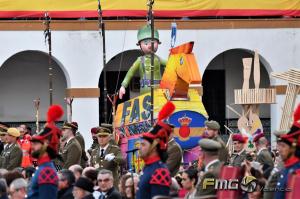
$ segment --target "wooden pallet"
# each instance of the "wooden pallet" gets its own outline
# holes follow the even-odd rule
[[[300,89],[300,69],[294,68],[292,68],[285,72],[275,72],[271,73],[272,77],[287,81],[288,83],[287,89],[286,92],[286,96],[285,100],[282,114],[281,119],[280,126],[279,130],[281,130],[285,131],[289,129],[291,125],[292,121],[293,110],[294,110],[296,98],[298,93]]]
[[[272,104],[276,103],[276,90],[271,88],[268,89],[262,88],[258,89],[236,89],[234,90],[235,98],[235,104],[245,105],[249,104]]]

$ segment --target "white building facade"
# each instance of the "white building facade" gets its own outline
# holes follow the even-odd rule
[[[225,104],[233,104],[233,89],[240,88],[242,84],[238,82],[230,85],[231,79],[237,78],[242,79],[242,62],[241,57],[246,57],[245,53],[251,55],[255,49],[260,53],[262,70],[267,72],[261,79],[262,85],[269,86],[284,85],[288,83],[269,77],[272,72],[286,71],[291,67],[300,68],[300,19],[299,27],[279,26],[273,28],[255,27],[246,28],[240,27],[211,28],[202,29],[197,26],[184,29],[179,27],[177,31],[177,45],[190,41],[196,42],[193,51],[198,62],[200,72],[202,76],[211,64],[212,70],[217,69],[227,70],[225,74],[226,83]],[[3,29],[0,34],[0,121],[10,122],[35,121],[34,114],[33,100],[37,97],[41,98],[41,120],[45,120],[46,111],[49,103],[48,94],[47,58],[48,47],[45,43],[42,30],[7,30]],[[54,60],[54,82],[54,103],[62,104],[66,108],[63,98],[65,94],[65,89],[81,88],[83,89],[98,88],[100,75],[103,69],[101,36],[97,30],[88,30],[82,27],[82,30],[52,30],[52,52]],[[80,98],[75,96],[73,104],[73,111],[72,120],[79,122],[79,129],[87,140],[87,147],[91,145],[90,128],[99,125],[99,98],[95,97]],[[106,49],[108,62],[117,55],[125,51],[139,49],[136,45],[137,29],[131,28],[127,30],[107,29],[106,34]],[[268,107],[262,107],[261,113],[263,118],[271,118],[271,131],[276,130],[279,126],[285,95],[277,95],[277,103]],[[160,57],[167,59],[170,46],[170,31],[167,27],[160,29],[160,39],[162,43],[157,53]],[[216,57],[222,53],[227,60],[212,62]],[[239,55],[230,56],[225,53],[231,50],[238,50]],[[229,119],[238,117],[226,110],[225,117]],[[13,65],[24,68],[18,71]]]

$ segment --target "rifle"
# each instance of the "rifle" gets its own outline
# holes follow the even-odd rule
[[[36,133],[39,133],[39,110],[40,102],[40,98],[39,98],[35,100],[34,101],[34,106],[36,110],[36,116],[35,114],[36,120]]]
[[[148,13],[147,20],[151,27],[151,63],[151,125],[154,125],[154,21],[153,8],[154,0],[148,0],[147,4],[148,8]]]
[[[51,35],[51,31],[50,27],[51,19],[47,11],[45,14],[44,24],[45,26],[44,34],[45,38],[45,43],[48,42],[48,61],[49,79],[49,97],[50,107],[53,103],[53,79],[52,56],[52,52]]]

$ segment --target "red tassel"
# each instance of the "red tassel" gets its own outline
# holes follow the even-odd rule
[[[54,122],[58,120],[63,116],[64,112],[61,106],[59,105],[53,105],[49,107],[47,114],[47,122],[49,123]]]
[[[173,113],[175,109],[175,105],[170,101],[168,101],[162,108],[159,113],[158,116],[158,121],[160,121],[167,118],[168,117]]]
[[[299,103],[295,111],[294,112],[294,122],[298,122],[300,119],[300,105]]]

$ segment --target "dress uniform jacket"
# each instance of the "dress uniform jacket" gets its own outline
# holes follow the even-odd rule
[[[1,168],[4,168],[8,170],[12,170],[16,168],[21,166],[23,153],[22,152],[22,151],[18,145],[19,144],[16,143],[8,145],[8,147],[3,150],[1,160]]]
[[[245,159],[246,158],[246,154],[245,150],[240,151],[242,152],[237,153],[233,153],[230,159],[229,165],[231,166],[240,167],[241,165]]]
[[[0,168],[3,168],[3,165],[4,155],[8,148],[8,146],[7,148],[8,144],[4,144],[4,147],[1,153],[0,158]]]
[[[122,156],[120,148],[118,146],[109,144],[104,153],[104,157],[100,157],[101,153],[100,151],[100,147],[97,148],[93,150],[91,156],[90,165],[100,170],[102,169],[106,169],[112,171],[114,180],[114,185],[116,188],[119,182],[119,177],[118,173],[120,168],[120,165],[124,163],[125,162]],[[115,158],[112,160],[111,161],[105,160],[105,156],[108,154],[112,154],[110,153],[114,154]]]
[[[120,193],[115,189],[117,188],[111,187],[113,188],[109,189],[104,197],[106,199],[122,199],[122,197]]]
[[[84,168],[86,167],[86,163],[88,159],[86,155],[85,148],[85,142],[83,136],[79,133],[81,132],[76,132],[76,133],[75,137],[78,142],[79,143],[82,150],[81,157],[80,165]]]
[[[182,158],[182,151],[180,147],[177,142],[173,139],[169,141],[168,146],[167,152],[168,156],[168,158],[166,162],[166,164],[169,170],[172,177],[174,177],[177,173],[179,170],[181,164]]]
[[[262,164],[262,165],[266,165],[270,168],[272,169],[274,165],[274,164],[271,154],[268,149],[265,148],[263,149],[259,151],[258,150],[257,157],[256,161]]]
[[[150,158],[147,160],[145,160],[145,166],[143,169],[143,173],[140,178],[139,187],[138,185],[137,199],[151,199],[155,196],[169,196],[170,187],[171,183],[171,179],[169,171],[164,163],[161,162],[159,157],[155,156],[155,157]]]
[[[92,153],[92,151],[99,147],[98,140],[97,139],[93,139],[93,142],[91,146],[87,151],[89,154],[90,156]]]
[[[44,158],[39,160],[39,165],[33,176],[30,183],[30,187],[29,187],[27,199],[42,199],[53,198],[57,198],[58,186],[58,177],[53,163],[48,156]]]
[[[67,169],[71,166],[75,164],[80,164],[81,162],[82,150],[79,143],[78,143],[77,139],[73,138],[70,138],[72,139],[68,141],[64,147],[62,153],[63,165],[63,169]]]
[[[221,149],[219,151],[219,160],[224,163],[226,163],[227,162],[229,158],[229,154],[225,144],[221,137],[218,135],[213,138],[212,139],[220,143],[221,145]]]
[[[279,190],[285,190],[286,188],[293,189],[291,190],[292,192],[295,187],[287,187],[287,184],[289,175],[298,170],[300,170],[300,162],[298,158],[294,157],[292,157],[289,161],[285,163],[285,167],[280,173],[278,182],[276,188]],[[275,192],[275,199],[281,199],[285,198],[286,193],[284,192],[286,191],[279,191]]]
[[[216,198],[217,192],[217,191],[214,186],[207,186],[206,189],[203,189],[203,185],[205,177],[206,178],[211,178],[218,179],[219,177],[219,172],[223,164],[217,159],[209,163],[205,168],[204,173],[200,175],[199,180],[199,182],[197,186],[196,197],[197,198],[201,199],[202,198]]]
[[[4,149],[4,144],[1,140],[0,143],[0,155]]]

